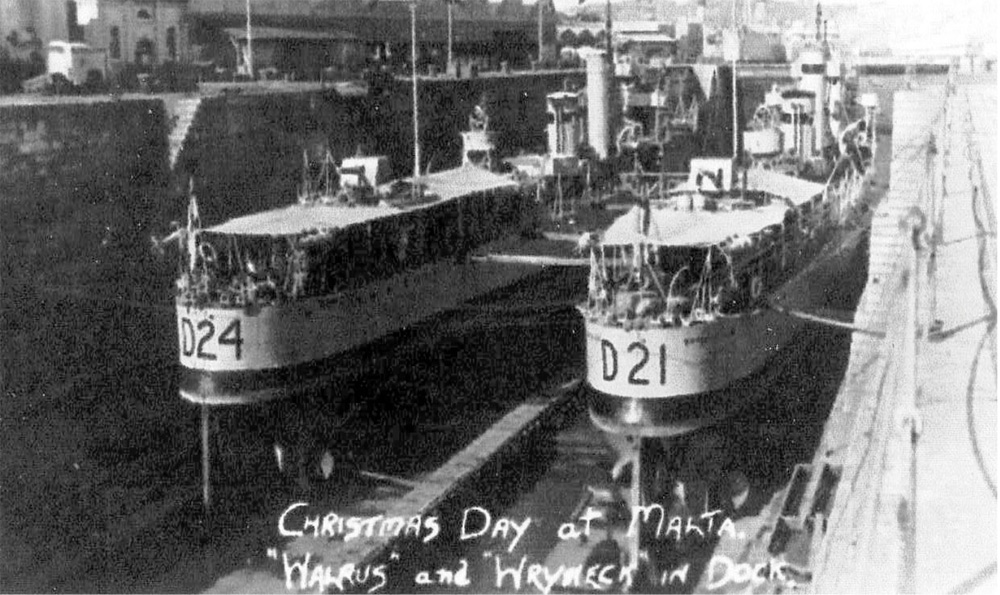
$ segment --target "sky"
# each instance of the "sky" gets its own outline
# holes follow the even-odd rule
[[[97,0],[77,0],[77,19],[78,23],[84,24],[97,17]]]

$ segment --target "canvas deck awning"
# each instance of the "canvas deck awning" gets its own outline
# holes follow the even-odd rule
[[[362,205],[350,206],[335,204],[296,204],[235,218],[210,228],[208,232],[221,234],[259,236],[292,236],[316,230],[333,230],[397,215],[403,212],[426,208],[460,197],[487,191],[516,188],[518,184],[509,178],[472,166],[468,166],[421,176],[419,182],[430,195],[436,195],[437,199],[418,206],[400,208],[393,205],[367,206]]]
[[[650,210],[649,232],[643,235],[643,208],[636,206],[615,221],[602,235],[602,245],[623,245],[646,244],[665,246],[707,246],[722,243],[731,238],[745,237],[769,227],[783,222],[790,203],[796,206],[801,206],[823,192],[825,185],[771,171],[751,169],[747,173],[747,187],[749,191],[764,192],[788,202],[774,201],[767,205],[744,209],[722,209],[713,211],[681,208],[654,208]]]
[[[651,210],[648,234],[642,234],[643,209],[637,206],[615,221],[604,233],[600,242],[604,245],[629,245],[642,244],[664,246],[688,246],[703,247],[723,243],[729,238],[746,237],[767,227],[781,223],[788,208],[780,203],[744,210],[720,211],[691,210],[667,208]]]
[[[747,171],[747,190],[763,192],[788,199],[797,206],[801,205],[823,192],[825,185],[773,171],[752,168]]]

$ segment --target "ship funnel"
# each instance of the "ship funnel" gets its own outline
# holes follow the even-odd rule
[[[610,87],[611,89],[611,70],[604,51],[594,51],[586,56],[586,85],[588,113],[588,142],[600,159],[608,158],[611,142],[612,118]]]
[[[801,53],[799,59],[800,88],[813,94],[812,103],[812,148],[804,147],[816,154],[821,153],[831,136],[827,114],[828,91],[827,84],[827,67],[825,53],[817,49],[808,49]]]

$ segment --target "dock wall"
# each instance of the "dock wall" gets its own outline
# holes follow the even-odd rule
[[[49,194],[71,192],[87,196],[123,188],[163,183],[166,178],[166,119],[162,102],[154,99],[131,101],[104,101],[89,103],[20,105],[0,107],[0,190],[5,206],[16,199],[35,198]]]
[[[38,279],[51,273],[65,280],[69,272],[58,267],[61,262],[74,262],[102,266],[109,261],[110,252],[122,244],[149,243],[144,233],[159,226],[158,201],[152,194],[167,181],[167,121],[162,101],[152,100],[57,103],[0,106],[0,235],[2,239],[2,275],[5,288],[24,280]]]
[[[914,503],[910,483],[912,471],[911,424],[914,406],[913,357],[903,357],[908,342],[914,341],[915,329],[907,314],[913,275],[912,210],[926,206],[926,165],[933,156],[933,136],[940,138],[940,110],[944,104],[943,88],[896,92],[894,97],[892,183],[889,194],[873,215],[868,278],[853,324],[883,337],[860,333],[853,335],[849,365],[813,465],[830,465],[840,477],[828,519],[821,524],[826,530],[811,561],[815,575],[814,592],[913,592],[912,532]]]
[[[412,86],[398,81],[385,89],[374,89],[366,96],[340,96],[334,90],[299,93],[254,94],[248,93],[221,95],[203,100],[177,169],[194,177],[204,223],[210,224],[230,217],[293,202],[302,173],[304,151],[317,160],[328,150],[336,161],[355,154],[388,155],[394,178],[413,174]],[[521,150],[544,150],[546,121],[545,94],[562,88],[565,81],[583,77],[573,72],[505,77],[483,77],[472,79],[424,79],[419,82],[422,171],[436,171],[460,164],[461,154],[460,131],[467,129],[469,116],[474,106],[483,102],[490,117],[490,127],[497,132],[497,149],[503,157]]]
[[[5,290],[22,285],[72,287],[103,285],[120,294],[122,286],[148,296],[168,294],[173,260],[158,261],[151,251],[150,235],[162,236],[185,217],[187,180],[192,176],[205,226],[228,218],[293,202],[302,173],[303,150],[318,158],[328,149],[336,160],[358,152],[388,155],[396,176],[412,173],[412,87],[397,81],[383,89],[359,96],[340,95],[334,90],[223,93],[203,98],[174,172],[168,169],[168,141],[172,121],[161,98],[18,98],[0,107],[0,233],[3,237],[2,268]],[[473,105],[485,101],[501,153],[514,154],[519,149],[542,149],[545,137],[545,94],[563,87],[565,80],[583,75],[572,73],[534,73],[505,77],[424,80],[420,82],[423,171],[435,171],[458,164],[460,157],[459,131],[466,128]]]
[[[96,97],[64,98],[15,97],[0,105],[0,230],[3,234],[2,274],[8,285],[105,285],[118,295],[123,288],[149,296],[169,294],[173,260],[154,257],[149,236],[164,236],[185,217],[187,184],[192,178],[204,225],[295,201],[302,173],[304,152],[318,160],[328,150],[336,161],[360,152],[388,155],[395,176],[409,176],[413,169],[412,85],[406,79],[389,79],[383,87],[356,94],[318,88],[255,89],[251,86],[211,90],[202,98],[173,171],[169,169],[168,137],[173,125],[169,106],[181,97],[130,96],[120,100]],[[419,83],[422,171],[436,171],[459,164],[461,147],[459,132],[468,126],[468,117],[475,105],[485,104],[501,156],[545,150],[545,95],[569,85],[582,86],[583,71],[543,71],[504,75],[489,73],[470,79],[422,78]],[[729,102],[720,94],[703,107],[704,154],[729,154]],[[740,81],[742,111],[752,110],[768,85],[758,80]]]

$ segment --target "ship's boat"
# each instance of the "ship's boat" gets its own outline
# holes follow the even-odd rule
[[[513,282],[532,271],[531,267],[500,267],[471,261],[470,252],[522,230],[534,218],[534,193],[511,178],[477,165],[491,162],[492,133],[482,128],[464,133],[466,157],[460,167],[394,183],[385,181],[385,157],[357,157],[344,160],[337,170],[338,185],[333,185],[333,159],[307,167],[296,204],[233,219],[201,229],[193,195],[177,284],[176,313],[181,370],[180,393],[185,400],[208,404],[243,404],[276,398],[323,381],[324,372],[337,354],[372,341],[463,302]]]
[[[847,233],[863,228],[866,211],[865,190],[875,146],[872,122],[876,107],[872,97],[864,97],[865,116],[833,133],[825,118],[823,55],[812,80],[809,69],[796,88],[771,94],[758,112],[758,121],[744,133],[745,167],[738,167],[732,158],[693,158],[688,179],[662,198],[632,208],[591,241],[588,301],[579,306],[586,328],[587,378],[591,393],[590,413],[594,423],[610,434],[663,438],[683,434],[728,416],[741,407],[744,392],[730,389],[756,374],[792,339],[802,322],[773,306],[778,302],[799,310],[816,306],[817,277],[809,277],[825,252],[840,248]]]

